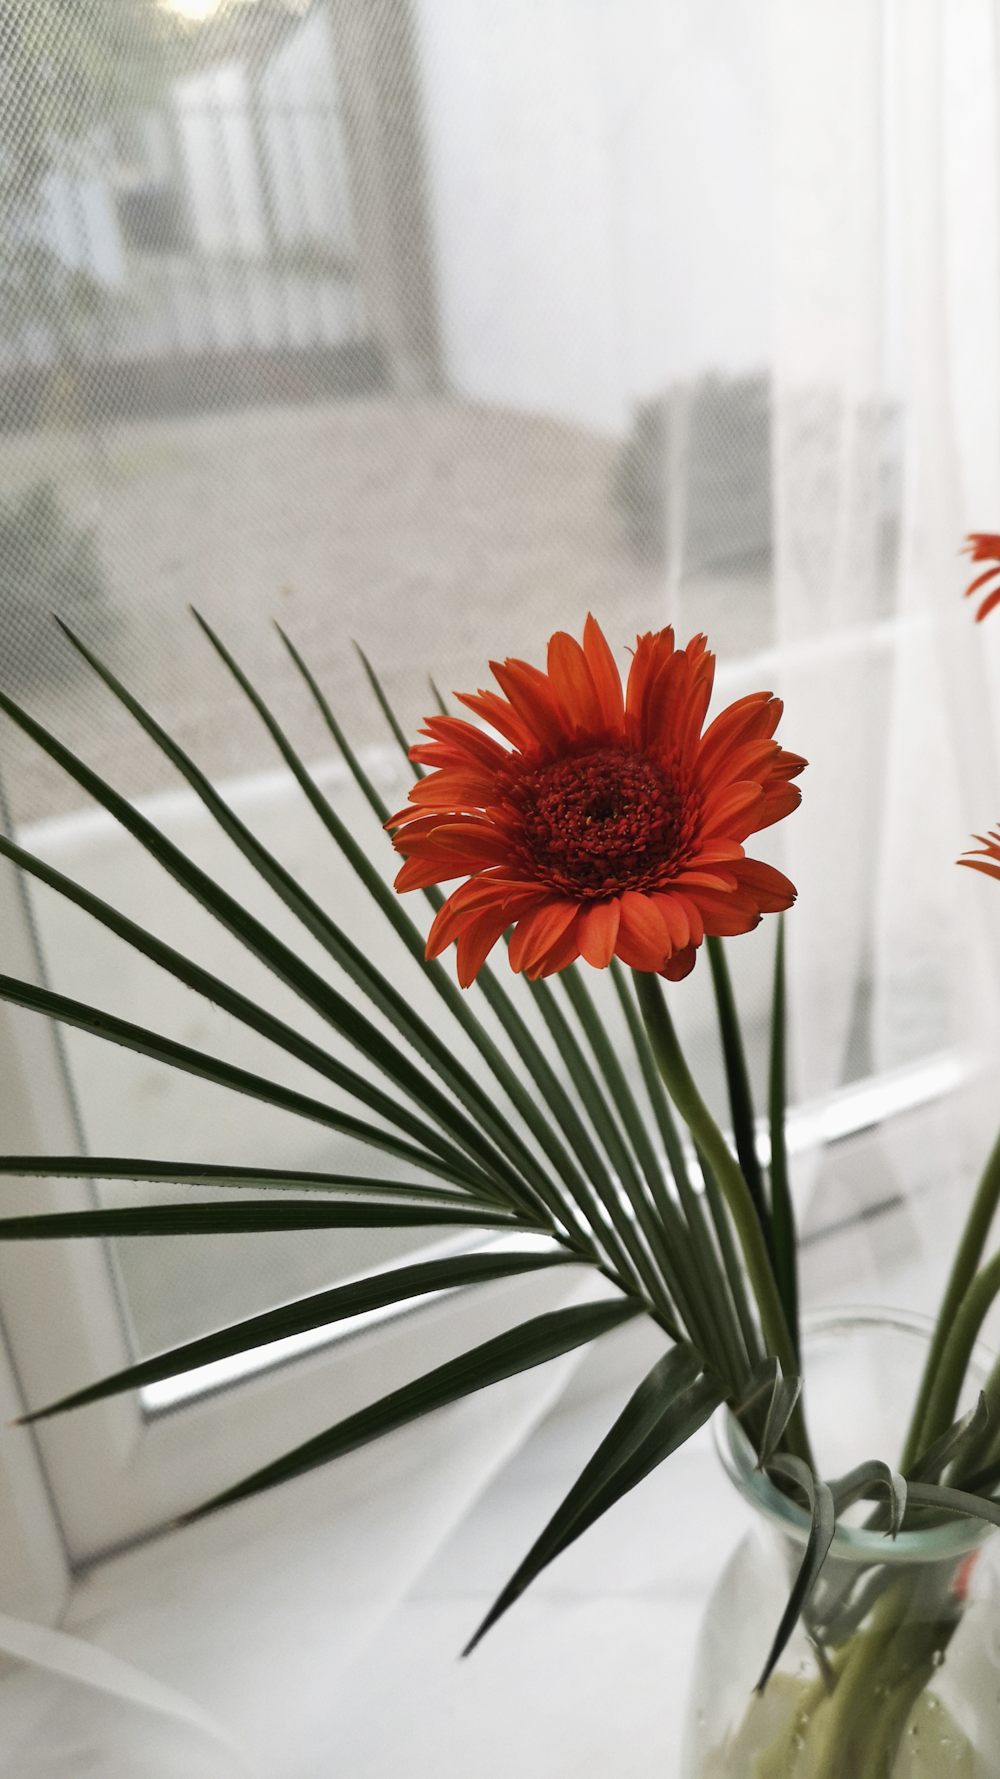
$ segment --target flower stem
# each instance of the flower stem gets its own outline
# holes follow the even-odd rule
[[[722,1134],[699,1093],[682,1053],[658,978],[653,974],[635,971],[637,994],[658,1066],[668,1090],[700,1149],[705,1153],[731,1213],[740,1242],[749,1279],[756,1300],[767,1350],[777,1357],[786,1376],[798,1373],[797,1360],[761,1227],[746,1181]],[[796,1454],[812,1463],[804,1421],[799,1406],[789,1425],[789,1445]]]
[[[889,1693],[863,1755],[864,1764],[858,1779],[890,1779],[905,1727],[914,1706],[933,1677],[936,1669],[932,1651],[922,1663],[915,1663],[903,1676]]]
[[[871,1707],[884,1667],[887,1652],[905,1615],[912,1584],[911,1578],[904,1574],[877,1603],[868,1626],[854,1634],[846,1648],[846,1658],[814,1751],[816,1779],[845,1779],[856,1772],[859,1753],[874,1735]]]
[[[925,1429],[930,1401],[935,1388],[936,1379],[956,1316],[978,1268],[982,1252],[1000,1197],[1000,1134],[998,1136],[984,1170],[955,1259],[932,1339],[921,1384],[900,1466],[905,1475],[928,1445]]]
[[[784,917],[779,915],[776,942],[772,1010],[768,1105],[770,1132],[770,1187],[771,1243],[776,1280],[797,1354],[801,1354],[798,1292],[798,1257],[795,1218],[790,1189],[786,1141],[786,1106],[787,1100]]]
[[[976,1275],[961,1302],[947,1335],[922,1423],[921,1444],[925,1450],[950,1426],[955,1416],[960,1391],[974,1343],[987,1313],[1000,1288],[1000,1251]]]

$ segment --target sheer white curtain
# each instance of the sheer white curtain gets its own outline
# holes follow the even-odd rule
[[[773,0],[769,6],[776,605],[787,733],[810,759],[802,809],[786,829],[784,856],[801,895],[791,927],[797,1092],[807,1098],[838,1085],[860,998],[870,1004],[869,1062],[882,1070],[952,1046],[995,1042],[1000,903],[954,858],[1000,811],[996,766],[998,638],[975,628],[959,596],[967,574],[958,550],[966,530],[1000,528],[1000,384],[998,380],[997,34],[990,0]]]

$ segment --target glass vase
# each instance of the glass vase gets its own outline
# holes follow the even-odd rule
[[[858,1503],[841,1522],[808,1607],[763,1693],[755,1689],[806,1545],[807,1515],[755,1469],[754,1453],[737,1422],[723,1410],[715,1434],[725,1469],[756,1517],[716,1586],[701,1630],[683,1747],[684,1779],[1000,1779],[1000,1588],[987,1526],[973,1519],[929,1525],[891,1537],[860,1522],[872,1516],[872,1503]],[[821,1475],[833,1478],[870,1456],[897,1462],[930,1335],[926,1319],[894,1313],[856,1312],[813,1320],[803,1342],[808,1422]],[[973,1402],[990,1357],[977,1351],[968,1381],[968,1400]]]

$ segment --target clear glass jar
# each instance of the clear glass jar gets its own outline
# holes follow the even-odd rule
[[[754,1692],[808,1535],[806,1514],[754,1468],[754,1453],[737,1422],[723,1410],[715,1424],[720,1456],[733,1483],[757,1514],[755,1523],[728,1563],[709,1604],[699,1642],[681,1764],[687,1779],[1000,1779],[1000,1580],[992,1552],[979,1558],[990,1532],[981,1521],[964,1520],[902,1533],[894,1540],[857,1522],[871,1514],[871,1504],[859,1503],[840,1524],[808,1609],[808,1624],[800,1622],[763,1694]],[[897,1462],[932,1328],[926,1318],[860,1311],[813,1319],[803,1334],[806,1407],[818,1465],[824,1477],[842,1474],[866,1457]],[[966,1390],[972,1402],[991,1359],[977,1349]]]

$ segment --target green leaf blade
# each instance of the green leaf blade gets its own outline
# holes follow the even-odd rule
[[[909,1501],[914,1505],[940,1508],[958,1516],[979,1519],[992,1526],[1000,1526],[1000,1502],[954,1488],[933,1484],[911,1482],[908,1486]]]
[[[264,1233],[352,1228],[429,1227],[452,1225],[526,1233],[530,1227],[500,1213],[482,1212],[470,1207],[432,1206],[370,1200],[354,1203],[330,1201],[257,1202],[234,1204],[177,1203],[134,1207],[120,1207],[0,1218],[0,1242],[37,1240],[98,1239]]]
[[[112,907],[0,835],[0,854],[78,906],[139,953],[198,994],[383,1117],[414,1135],[421,1134],[411,1115],[399,1107],[399,1102],[330,1055],[326,1050],[216,976],[155,937]]]
[[[492,1215],[497,1208],[485,1200],[425,1183],[380,1179],[372,1176],[305,1170],[281,1170],[234,1165],[102,1156],[51,1156],[33,1155],[0,1155],[0,1176],[26,1178],[41,1177],[111,1180],[202,1187],[286,1191],[311,1191],[362,1196],[373,1194],[382,1199],[433,1203],[447,1208],[476,1210]]]
[[[706,944],[714,986],[734,1135],[740,1165],[766,1238],[770,1244],[770,1220],[756,1148],[756,1129],[749,1075],[737,1008],[723,942],[720,938],[707,936]]]
[[[870,1499],[877,1490],[884,1490],[887,1498],[889,1521],[888,1532],[894,1539],[901,1528],[906,1511],[908,1496],[907,1478],[881,1460],[869,1460],[861,1464],[841,1478],[829,1484],[837,1515],[859,1499]]]
[[[464,1396],[560,1356],[607,1334],[642,1312],[641,1305],[632,1300],[621,1299],[564,1308],[538,1316],[444,1364],[292,1450],[181,1518],[184,1525],[331,1461]]]
[[[815,1475],[810,1465],[795,1456],[783,1454],[772,1459],[771,1468],[797,1483],[808,1498],[810,1510],[810,1525],[804,1554],[785,1609],[755,1691],[762,1693],[808,1601],[830,1549],[836,1526],[836,1513],[830,1487]]]
[[[443,1092],[356,1007],[170,841],[132,805],[0,691],[0,708],[104,807],[197,902],[312,1009],[343,1036],[481,1164],[517,1190],[517,1177],[481,1129],[464,1115],[448,1094]],[[331,931],[349,945],[332,922],[234,814],[202,772],[91,650],[62,625],[71,643],[185,779],[225,833],[272,890],[295,912],[322,945],[329,949]],[[403,1125],[403,1107],[354,1071],[348,1071],[352,1079],[349,1091],[395,1123]]]
[[[27,1424],[226,1359],[234,1355],[406,1300],[570,1263],[573,1257],[558,1251],[548,1254],[492,1253],[465,1255],[399,1267],[283,1305],[130,1366],[21,1418]]]
[[[413,1165],[480,1192],[485,1202],[497,1202],[492,1181],[480,1181],[467,1158],[433,1135],[433,1144],[425,1150],[324,1103],[129,1022],[38,985],[0,975],[0,1000],[34,1011],[192,1075],[324,1125],[394,1155]]]
[[[702,1371],[700,1357],[686,1346],[677,1346],[660,1359],[643,1379],[600,1446],[474,1634],[462,1654],[468,1655],[543,1569],[600,1517],[703,1425],[723,1398],[719,1381]]]
[[[907,1474],[912,1481],[937,1482],[951,1463],[960,1458],[965,1450],[976,1446],[988,1428],[990,1421],[989,1409],[985,1393],[980,1391],[975,1407],[948,1427],[910,1468]]]
[[[776,1453],[802,1392],[802,1379],[797,1374],[789,1377],[778,1375],[775,1379],[766,1417],[759,1455],[759,1468],[766,1469]]]

